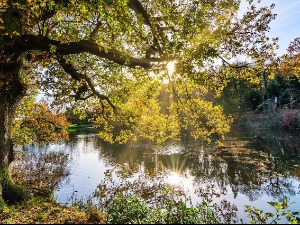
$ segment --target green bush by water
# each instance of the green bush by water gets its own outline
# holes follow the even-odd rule
[[[128,194],[120,193],[115,196],[107,209],[107,216],[106,223],[115,224],[152,224],[156,223],[163,224],[217,224],[221,222],[214,210],[215,210],[210,201],[206,200],[196,206],[188,206],[187,203],[182,200],[175,200],[175,198],[170,199],[170,195],[171,190],[165,189],[161,191],[160,203],[156,204],[147,202],[147,200],[137,194]]]

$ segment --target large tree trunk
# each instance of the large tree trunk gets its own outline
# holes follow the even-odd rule
[[[10,176],[9,169],[9,165],[13,159],[13,147],[11,137],[12,125],[16,109],[22,98],[25,94],[25,88],[21,81],[19,71],[20,73],[21,64],[19,61],[14,63],[2,63],[2,68],[0,68],[0,210],[5,207],[6,203],[10,203],[22,200],[25,196],[24,189],[14,184]]]

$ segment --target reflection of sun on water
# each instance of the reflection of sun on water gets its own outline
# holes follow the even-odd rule
[[[166,177],[166,182],[172,185],[177,185],[181,183],[182,183],[182,178],[179,174],[175,172],[171,172],[167,178]]]
[[[189,189],[194,189],[194,178],[195,178],[191,173],[189,166],[190,162],[188,157],[181,154],[182,151],[184,151],[183,147],[171,143],[163,148],[161,152],[160,153],[165,157],[162,157],[162,162],[164,169],[164,181],[168,184],[178,187]]]
[[[165,180],[168,184],[176,186],[190,189],[193,188],[193,177],[188,174],[182,175],[177,172],[172,171],[167,175],[166,176]]]

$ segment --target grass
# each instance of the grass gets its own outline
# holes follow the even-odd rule
[[[87,212],[78,210],[76,207],[71,207],[63,206],[55,202],[54,198],[42,196],[37,196],[21,203],[12,205],[5,209],[0,215],[0,223],[3,224],[61,224],[71,223],[76,224],[81,224],[104,223],[104,214],[99,213],[95,212]]]
[[[71,130],[81,128],[90,127],[93,125],[89,124],[72,124],[68,126],[67,129],[67,130]]]
[[[66,128],[69,129],[75,128],[76,129],[77,128],[77,124],[71,124]]]
[[[67,131],[69,132],[73,132],[77,130],[75,129],[78,129],[78,125],[76,124],[71,124],[67,127]]]

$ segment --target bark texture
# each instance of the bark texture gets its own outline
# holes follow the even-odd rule
[[[17,62],[2,63],[0,70],[0,209],[5,207],[5,203],[12,203],[24,199],[25,195],[24,189],[14,183],[10,177],[9,166],[13,159],[13,146],[11,137],[12,129],[12,125],[16,109],[22,98],[25,94],[25,88],[21,81],[20,74],[21,62],[15,61]]]

